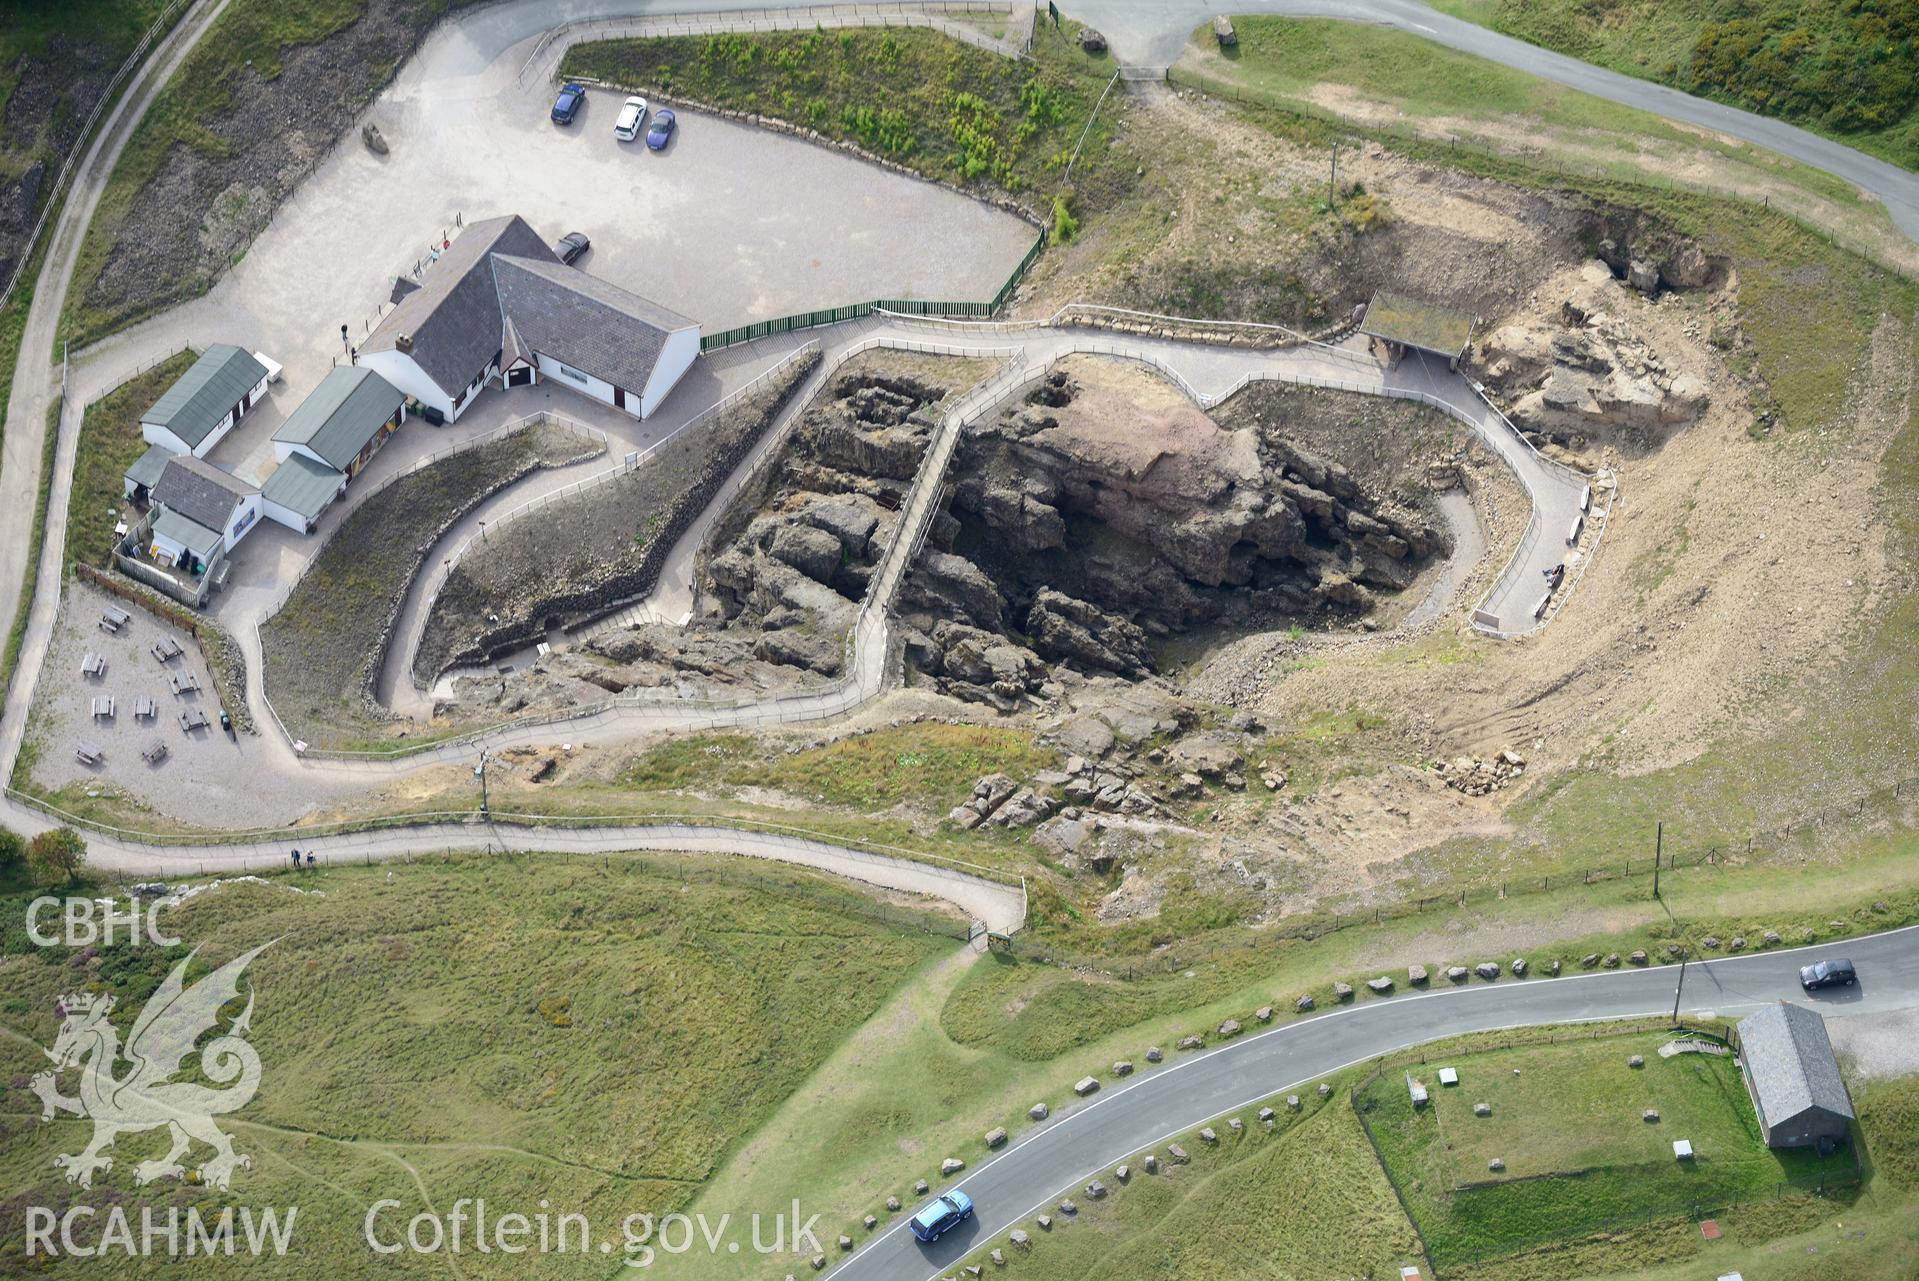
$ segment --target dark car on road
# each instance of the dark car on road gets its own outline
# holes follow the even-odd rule
[[[569,125],[575,120],[586,99],[586,91],[583,85],[575,83],[565,84],[556,99],[551,111],[551,118],[556,124]]]
[[[555,244],[554,251],[563,264],[571,265],[590,248],[590,239],[581,232],[570,232]]]
[[[931,1243],[973,1215],[974,1205],[966,1193],[955,1190],[942,1195],[914,1215],[910,1222],[913,1233],[920,1242]]]
[[[676,116],[672,110],[663,108],[656,112],[646,136],[646,143],[649,149],[656,151],[662,150],[669,144],[676,127]]]
[[[1856,985],[1857,975],[1852,962],[1846,959],[1834,959],[1822,961],[1803,967],[1800,972],[1801,987],[1808,992],[1826,988]]]

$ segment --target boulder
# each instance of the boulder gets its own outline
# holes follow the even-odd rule
[[[775,530],[767,546],[767,554],[797,570],[817,582],[827,583],[838,573],[845,555],[838,539],[826,531],[807,525],[787,524]]]
[[[1198,1137],[1204,1142],[1211,1144],[1218,1143],[1218,1136],[1216,1131],[1210,1127],[1200,1129]]]
[[[1025,1248],[1029,1246],[1030,1238],[1024,1230],[1014,1229],[1009,1234],[1009,1243],[1016,1247]]]
[[[1174,1164],[1186,1164],[1190,1159],[1186,1151],[1178,1143],[1168,1144],[1168,1159]]]
[[[1087,1076],[1080,1079],[1074,1086],[1074,1092],[1077,1096],[1084,1097],[1096,1091],[1099,1087],[1099,1082],[1095,1077]]]
[[[1302,1105],[1300,1097],[1295,1094],[1291,1094],[1286,1097],[1286,1105],[1290,1111],[1299,1111]]]
[[[1160,1063],[1163,1059],[1163,1052],[1158,1046],[1152,1046],[1147,1049],[1144,1056],[1149,1063]]]
[[[823,1254],[815,1254],[809,1260],[810,1266],[816,1271],[823,1270],[826,1265],[826,1256]]]
[[[1069,1198],[1063,1199],[1058,1203],[1058,1210],[1064,1215],[1071,1216],[1077,1214],[1077,1204]]]
[[[1049,1116],[1050,1108],[1045,1102],[1034,1104],[1029,1110],[1029,1117],[1035,1121],[1043,1121]]]
[[[1606,955],[1602,962],[1602,968],[1616,968],[1621,964],[1621,959],[1619,953],[1613,952]]]
[[[948,1177],[961,1171],[966,1168],[966,1162],[960,1158],[948,1157],[941,1162],[941,1176]]]
[[[914,1189],[916,1194],[922,1196],[927,1195],[930,1189],[926,1180],[916,1180]]]
[[[1275,1117],[1275,1110],[1269,1106],[1259,1108],[1257,1115],[1257,1120],[1264,1122],[1271,1122]]]
[[[1587,968],[1591,968],[1597,966],[1601,960],[1600,955],[1596,953],[1586,954],[1581,960],[1581,965]]]
[[[1243,763],[1243,758],[1234,739],[1219,734],[1200,734],[1181,739],[1172,746],[1168,755],[1175,768],[1196,774],[1204,778],[1218,778],[1239,768]]]
[[[850,1236],[842,1234],[837,1237],[837,1247],[843,1251],[850,1251],[853,1247],[854,1242]]]
[[[1527,971],[1528,967],[1528,963],[1525,958],[1517,958],[1512,961],[1510,968],[1512,975],[1516,977],[1523,977]]]
[[[1272,1006],[1266,1005],[1258,1008],[1255,1012],[1256,1019],[1262,1023],[1267,1023],[1271,1022],[1274,1016],[1274,1010]]]
[[[1052,1224],[1052,1219],[1050,1215],[1043,1214],[1036,1217],[1036,1222],[1037,1226],[1044,1230],[1050,1231]]]
[[[1176,1044],[1176,1048],[1182,1051],[1188,1051],[1197,1050],[1203,1047],[1203,1037],[1196,1035],[1190,1035],[1183,1038]]]
[[[1633,1054],[1628,1057],[1627,1063],[1628,1067],[1636,1069],[1643,1068],[1644,1064],[1644,1057],[1638,1054]]]
[[[1484,1102],[1474,1103],[1473,1110],[1474,1115],[1478,1117],[1485,1117],[1490,1116],[1492,1110],[1489,1104]]]
[[[1391,992],[1394,986],[1393,980],[1387,976],[1380,976],[1367,981],[1368,988],[1376,994],[1383,994]]]
[[[1470,972],[1466,967],[1457,965],[1448,968],[1446,972],[1449,980],[1455,983],[1465,982],[1470,976]]]
[[[1731,952],[1737,952],[1745,950],[1748,945],[1748,940],[1743,936],[1735,936],[1728,941],[1727,950]]]
[[[1056,802],[1028,788],[1021,788],[992,814],[989,821],[995,825],[1012,828],[1028,827],[1038,823],[1048,817],[1056,807]]]
[[[1157,1156],[1153,1154],[1148,1154],[1143,1159],[1143,1167],[1149,1175],[1157,1173],[1159,1168],[1159,1160]]]
[[[863,1217],[863,1226],[869,1232],[875,1229],[878,1222],[877,1215],[869,1214]]]
[[[1079,30],[1078,38],[1083,50],[1090,53],[1098,53],[1105,52],[1108,47],[1105,37],[1099,32],[1089,26],[1084,26]]]
[[[985,1145],[990,1149],[995,1149],[1005,1144],[1008,1138],[1007,1131],[1002,1127],[997,1127],[985,1133],[983,1137]]]
[[[885,1202],[886,1207],[889,1212],[897,1212],[902,1208],[900,1200],[895,1196],[888,1195]]]
[[[1655,294],[1659,286],[1659,272],[1654,265],[1644,260],[1635,258],[1629,261],[1626,274],[1627,283],[1632,287],[1648,295]]]
[[[1102,1199],[1107,1195],[1107,1188],[1101,1181],[1095,1180],[1086,1184],[1085,1193],[1091,1201]]]
[[[1629,955],[1628,960],[1631,964],[1641,966],[1647,965],[1649,962],[1648,954],[1642,950],[1635,950]]]
[[[1243,1132],[1244,1127],[1242,1121],[1236,1117],[1228,1120],[1228,1127],[1230,1131],[1236,1134]]]
[[[1334,994],[1337,1001],[1343,1002],[1351,1000],[1354,994],[1354,990],[1351,985],[1343,982],[1334,982],[1333,987]]]
[[[1242,1030],[1239,1022],[1232,1019],[1227,1019],[1219,1026],[1218,1033],[1223,1038],[1229,1038],[1238,1034]]]
[[[1505,1170],[1505,1164],[1502,1158],[1494,1158],[1488,1161],[1487,1167],[1490,1172],[1499,1172]]]
[[[1500,976],[1501,968],[1497,963],[1488,962],[1475,965],[1475,971],[1483,980],[1495,980]]]
[[[1417,986],[1425,985],[1428,981],[1428,971],[1424,965],[1410,965],[1407,972],[1408,985]]]
[[[1112,1066],[1112,1073],[1116,1078],[1130,1075],[1134,1070],[1134,1065],[1129,1061],[1121,1060],[1115,1062]]]
[[[998,1248],[994,1248],[989,1253],[989,1258],[992,1264],[997,1267],[1004,1267],[1006,1262],[1002,1250]]]
[[[1328,1098],[1333,1090],[1329,1083],[1321,1083],[1317,1088],[1317,1092],[1321,1098]]]
[[[1776,946],[1781,940],[1781,936],[1773,930],[1768,929],[1763,932],[1762,939],[1765,946]]]
[[[1123,1163],[1116,1167],[1115,1174],[1116,1179],[1122,1183],[1126,1182],[1130,1179],[1131,1171],[1130,1165]]]
[[[1657,1123],[1660,1119],[1660,1114],[1656,1109],[1648,1108],[1643,1111],[1642,1116],[1642,1120],[1647,1123]]]
[[[1315,999],[1310,995],[1302,995],[1296,999],[1295,1006],[1296,1012],[1301,1013],[1312,1012],[1315,1008]]]

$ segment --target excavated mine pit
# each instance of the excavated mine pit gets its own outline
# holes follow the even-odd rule
[[[1298,623],[1319,626],[1361,619],[1405,591],[1450,544],[1425,484],[1428,465],[1455,448],[1450,421],[1425,407],[1344,394],[1257,385],[1208,415],[1156,374],[1126,362],[1074,356],[1018,401],[966,429],[948,479],[951,493],[899,602],[908,662],[953,693],[1008,708],[1047,683],[1050,664],[1141,679],[1155,671],[1160,643],[1204,628],[1217,635]],[[1389,452],[1354,455],[1358,470],[1305,443],[1322,433],[1361,443],[1383,432],[1396,442]]]

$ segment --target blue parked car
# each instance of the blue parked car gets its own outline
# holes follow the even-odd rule
[[[551,111],[551,119],[557,124],[568,125],[572,123],[583,106],[586,99],[586,91],[583,85],[568,82],[561,90]]]
[[[974,1205],[967,1193],[956,1190],[944,1194],[914,1215],[910,1222],[913,1233],[922,1243],[931,1243],[973,1215]]]
[[[656,151],[662,151],[670,141],[676,126],[676,116],[672,110],[663,108],[656,112],[646,136],[646,143],[649,149]]]

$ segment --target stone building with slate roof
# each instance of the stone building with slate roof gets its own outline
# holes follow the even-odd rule
[[[1855,1114],[1821,1015],[1810,1008],[1781,1001],[1739,1021],[1737,1028],[1742,1067],[1766,1144],[1773,1148],[1806,1147],[1846,1140]]]
[[[261,513],[260,490],[230,473],[187,454],[169,458],[150,492],[154,513],[147,554],[156,564],[179,567],[194,575],[204,575],[222,559],[256,523]]]
[[[142,436],[150,445],[158,445],[171,453],[203,458],[265,393],[271,374],[260,360],[235,345],[217,344],[208,347],[190,368],[140,417]]]
[[[473,223],[427,272],[419,288],[403,295],[359,349],[358,364],[372,369],[405,394],[450,420],[457,418],[489,382],[512,388],[551,379],[640,419],[652,414],[699,354],[698,323],[560,262],[544,241],[516,214]]]

